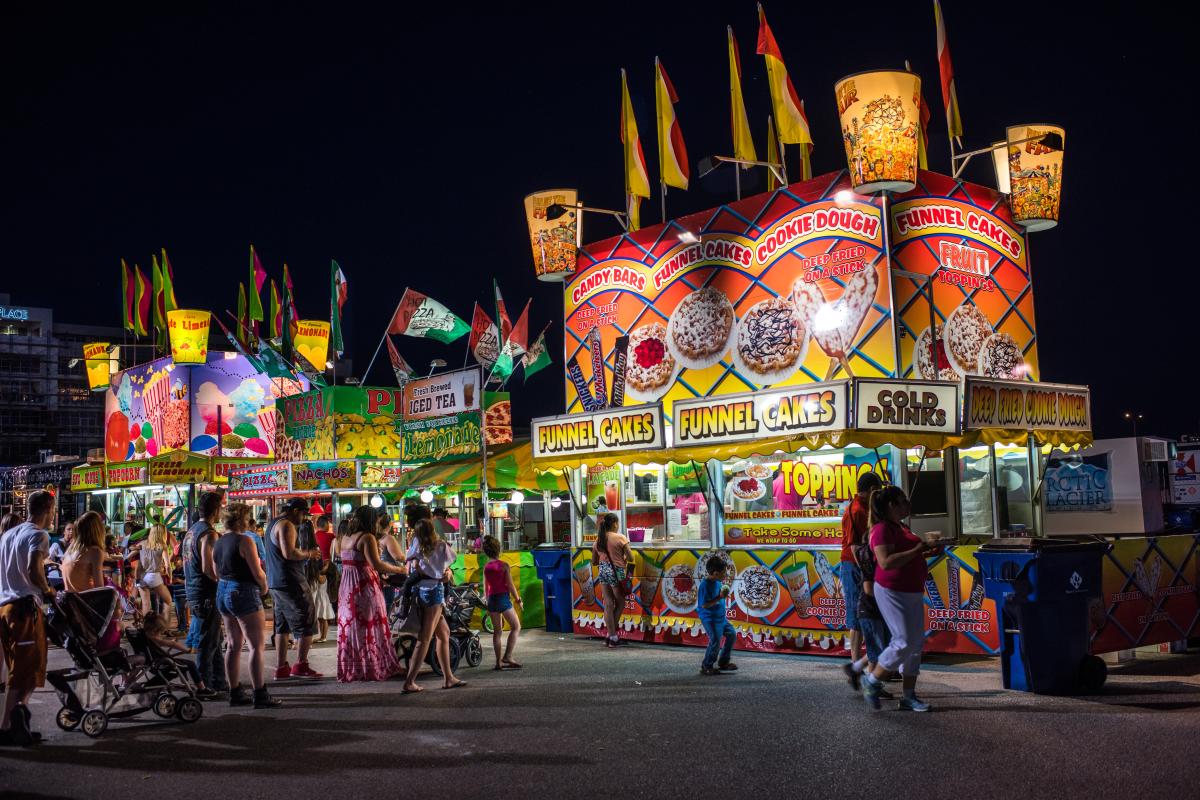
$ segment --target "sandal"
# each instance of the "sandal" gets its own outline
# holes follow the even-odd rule
[[[468,685],[468,682],[460,680],[455,683],[443,686],[443,690],[450,689],[454,689],[464,687]]]
[[[508,669],[520,669],[523,667],[520,663],[510,660],[506,660],[501,663],[504,665],[503,668]]]
[[[415,688],[411,689],[406,688],[402,688],[402,694],[413,694],[422,692],[424,689],[420,687]]]

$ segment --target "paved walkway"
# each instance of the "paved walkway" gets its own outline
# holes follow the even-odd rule
[[[698,650],[636,645],[610,652],[597,642],[533,630],[524,636],[519,656],[527,666],[519,672],[493,672],[486,666],[460,670],[469,687],[445,692],[431,675],[421,695],[401,696],[398,683],[339,685],[334,681],[284,682],[274,690],[286,703],[277,710],[256,711],[206,703],[204,719],[193,725],[160,721],[151,714],[113,723],[101,740],[59,731],[52,720],[60,704],[52,691],[38,692],[31,707],[46,742],[30,750],[0,749],[0,797],[233,798],[431,797],[442,798],[752,797],[1011,798],[1195,797],[1200,778],[1200,655],[1152,657],[1115,670],[1103,697],[1058,699],[1001,690],[997,660],[937,658],[926,664],[920,688],[936,711],[922,715],[888,709],[873,715],[843,681],[837,661],[826,658],[737,654],[739,674],[700,677]],[[335,650],[327,643],[314,652],[314,667],[332,674]],[[52,651],[51,667],[65,665],[64,653]]]

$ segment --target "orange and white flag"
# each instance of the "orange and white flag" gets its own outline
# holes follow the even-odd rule
[[[962,126],[956,92],[950,52],[947,40],[943,15],[938,0],[934,0],[936,31],[936,41],[942,94],[946,115],[949,137],[956,138],[962,136]]]
[[[622,98],[621,113],[621,139],[624,151],[625,187],[630,218],[630,230],[636,230],[640,227],[639,198],[650,198],[650,188],[646,164],[631,103],[625,70],[621,69]]]
[[[779,47],[767,22],[761,4],[758,4],[759,24],[757,53],[765,57],[770,92],[775,120],[781,143],[788,144],[813,145],[807,120],[800,101],[786,69]]]
[[[757,156],[747,116],[741,82],[740,55],[731,27],[727,26],[731,100],[731,127],[734,158],[749,161],[757,161]]]
[[[688,158],[680,127],[673,107],[678,101],[678,96],[660,60],[655,58],[656,76],[656,108],[658,124],[659,161],[661,181],[667,186],[687,190],[689,181]]]

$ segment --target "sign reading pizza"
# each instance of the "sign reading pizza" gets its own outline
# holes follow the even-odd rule
[[[533,455],[537,457],[573,456],[620,451],[662,449],[665,445],[665,433],[661,403],[597,412],[536,419],[531,422]]]
[[[848,399],[848,381],[817,383],[783,389],[679,401],[674,406],[673,432],[675,445],[712,444],[750,440],[779,435],[804,434],[843,429],[849,426]]]
[[[1089,387],[1036,383],[990,380],[968,377],[966,382],[965,427],[969,430],[992,428],[1023,430],[1091,431]]]
[[[929,381],[899,381],[859,379],[855,381],[855,429],[866,430],[956,434],[959,430],[959,387],[957,383]]]
[[[242,497],[280,494],[287,493],[290,488],[290,472],[287,464],[273,464],[233,470],[227,475],[230,497]]]

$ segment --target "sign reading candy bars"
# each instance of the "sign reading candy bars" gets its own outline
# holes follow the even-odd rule
[[[1083,386],[991,380],[969,377],[966,381],[966,399],[964,415],[965,429],[972,430],[995,428],[1034,431],[1039,430],[1090,431],[1090,390]]]
[[[811,384],[784,389],[677,401],[674,408],[674,441],[677,446],[697,444],[715,444],[748,440],[779,435],[803,434],[845,429],[850,425],[848,381]]]
[[[533,457],[565,457],[621,451],[662,449],[666,444],[662,408],[661,404],[648,404],[596,412],[535,419],[531,422]]]

